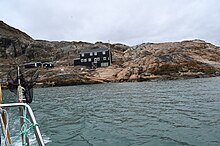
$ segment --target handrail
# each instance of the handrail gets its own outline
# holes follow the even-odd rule
[[[31,108],[28,104],[24,103],[11,103],[7,104],[0,104],[0,107],[18,107],[16,106],[21,107],[26,107],[28,110],[29,115],[32,123],[35,124],[37,124],[34,114]],[[39,146],[45,146],[44,142],[43,141],[42,134],[41,136],[40,130],[38,126],[34,126],[33,128],[34,128],[35,135]]]

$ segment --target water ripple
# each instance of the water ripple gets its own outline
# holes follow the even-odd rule
[[[67,146],[71,145],[90,146],[129,146],[144,145],[183,146],[193,146],[220,145],[220,90],[218,89],[220,82],[220,78],[209,78],[205,79],[200,79],[173,81],[133,83],[117,83],[111,84],[89,85],[35,89],[35,99],[32,106],[40,124],[42,132],[50,138],[52,142],[48,142],[47,146]]]

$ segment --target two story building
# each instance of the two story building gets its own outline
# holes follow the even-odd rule
[[[92,68],[102,67],[109,66],[112,64],[112,54],[110,50],[111,49],[105,48],[98,48],[94,49],[85,49],[80,52],[80,58],[74,60],[74,65],[78,65],[85,66]]]

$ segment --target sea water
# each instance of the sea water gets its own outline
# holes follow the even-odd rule
[[[46,146],[205,146],[210,145],[215,146],[220,146],[220,78],[210,78],[183,80],[144,82],[122,83],[114,83],[90,85],[84,85],[48,88],[38,88],[34,90],[34,99],[31,105],[41,130]],[[13,125],[19,125],[19,118],[16,114],[17,109],[9,112],[9,116],[12,117],[10,128],[12,132],[13,145],[19,145],[19,138],[17,138],[18,127]],[[14,102],[18,99],[8,91],[3,91],[6,98],[6,102]],[[37,145],[32,135],[29,140],[32,141],[32,145]],[[33,134],[32,130],[29,134]]]

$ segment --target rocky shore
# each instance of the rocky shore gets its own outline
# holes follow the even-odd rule
[[[141,81],[158,80],[178,79],[191,78],[212,77],[219,76],[220,68],[220,47],[211,44],[202,40],[189,40],[178,42],[154,43],[145,43],[133,46],[129,46],[122,44],[111,44],[100,42],[93,43],[83,42],[50,41],[42,40],[35,40],[23,32],[8,25],[1,21],[0,22],[0,78],[2,82],[7,81],[7,74],[18,65],[31,62],[48,62],[52,63],[56,66],[50,69],[38,68],[39,73],[39,77],[37,81],[37,86],[60,86],[69,85],[88,84],[114,82],[126,82]],[[91,48],[100,48],[102,47],[111,48],[113,58],[112,59],[112,66],[94,69],[90,69],[80,66],[74,66],[73,60],[78,57],[80,50]]]

